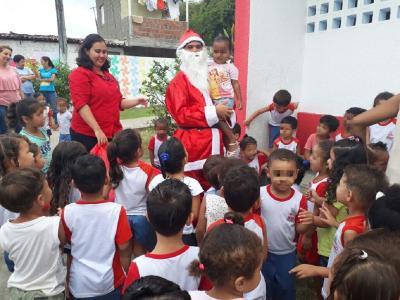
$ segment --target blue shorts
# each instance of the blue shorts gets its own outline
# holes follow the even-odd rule
[[[71,141],[71,137],[70,134],[60,134],[59,137],[59,141],[60,143],[63,142]]]
[[[269,148],[271,148],[273,147],[273,143],[280,135],[280,126],[274,126],[269,124]]]
[[[141,245],[148,251],[152,251],[154,249],[156,242],[156,237],[155,232],[151,224],[147,220],[146,216],[140,215],[128,215],[128,218],[134,241],[138,242]]]
[[[213,101],[214,105],[222,104],[232,109],[234,108],[234,99],[232,98],[222,98],[214,100]]]
[[[295,283],[295,279],[293,274],[289,274],[289,270],[295,267],[296,263],[296,251],[283,255],[279,255],[268,252],[267,261],[263,264],[262,268],[262,272],[265,278],[267,287],[267,299],[278,300],[296,300]]]

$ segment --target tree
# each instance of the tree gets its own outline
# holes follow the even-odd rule
[[[224,34],[233,40],[233,33],[235,14],[235,0],[206,0],[196,3],[189,3],[189,22],[192,29],[201,34],[207,45],[211,45],[214,38],[220,34]],[[182,4],[180,17],[183,22],[185,19],[185,4]]]

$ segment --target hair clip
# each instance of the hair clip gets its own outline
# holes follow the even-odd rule
[[[228,224],[234,224],[234,222],[230,219],[225,219],[225,223]]]
[[[379,191],[376,193],[376,200],[380,198],[385,196],[385,194],[383,192]]]
[[[367,251],[366,253],[364,250],[361,250],[359,257],[360,260],[366,260],[368,257]]]
[[[359,137],[355,136],[352,136],[348,137],[349,140],[357,142],[361,142],[361,139]]]
[[[162,152],[159,156],[160,160],[163,162],[167,161],[169,158],[169,154],[165,152]]]
[[[199,269],[202,271],[204,271],[205,267],[204,264],[203,264],[199,262]]]

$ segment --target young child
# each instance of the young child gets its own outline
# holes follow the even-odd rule
[[[67,240],[71,245],[71,262],[68,267],[69,278],[67,278],[69,290],[74,298],[99,297],[106,299],[120,299],[120,293],[119,289],[124,284],[125,274],[128,270],[131,259],[132,249],[131,241],[132,235],[125,209],[119,204],[105,201],[102,195],[104,187],[107,183],[107,176],[104,162],[98,157],[88,154],[78,158],[72,168],[72,177],[74,184],[79,190],[82,196],[81,200],[68,205],[62,210],[61,217],[64,232]]]
[[[46,100],[43,94],[39,92],[35,92],[33,97],[36,100],[42,105],[44,109],[43,112],[45,120],[45,123],[43,127],[46,131],[48,136],[50,137],[52,134],[51,128],[55,128],[55,123],[52,110],[51,109],[47,104]]]
[[[242,108],[242,98],[238,78],[239,72],[235,65],[229,61],[231,57],[231,43],[229,38],[219,35],[213,40],[213,60],[210,61],[208,70],[209,76],[210,96],[214,103],[214,105],[223,104],[234,110],[235,105],[235,97],[237,102],[237,107],[240,111]],[[235,122],[235,118],[232,118],[232,124],[228,125],[227,121],[220,121],[218,124],[219,128],[223,131],[223,138],[225,147],[228,152],[228,156],[232,156],[238,148],[236,139],[231,127]]]
[[[39,147],[35,144],[31,143],[29,146],[29,151],[33,154],[34,160],[34,167],[40,170],[44,167],[45,163],[45,162],[40,152],[40,151]]]
[[[268,242],[268,257],[266,262],[263,267],[263,274],[266,279],[270,299],[295,299],[295,284],[294,277],[287,272],[295,266],[296,256],[296,244],[295,240],[296,234],[301,234],[306,232],[310,226],[301,223],[300,213],[307,210],[307,200],[301,193],[293,189],[292,186],[297,176],[298,171],[297,169],[296,154],[286,149],[278,149],[270,155],[268,165],[268,175],[271,180],[271,184],[267,186],[261,187],[261,215],[266,223]]]
[[[316,133],[311,134],[308,138],[306,143],[304,147],[304,158],[309,161],[314,145],[318,144],[321,140],[330,139],[331,139],[331,134],[336,131],[339,126],[339,122],[334,116],[330,115],[325,115],[320,118],[320,119],[319,123],[316,129]]]
[[[392,118],[377,123],[369,127],[369,134],[367,133],[367,140],[370,143],[376,143],[380,141],[387,145],[387,149],[390,153],[393,143],[394,136],[394,132],[396,125],[396,118]],[[381,104],[394,96],[394,94],[387,92],[382,92],[376,96],[374,100],[373,107],[379,106]]]
[[[55,148],[52,154],[52,158],[47,175],[47,178],[50,186],[53,192],[53,196],[51,204],[51,213],[55,214],[59,208],[63,208],[68,204],[73,203],[81,199],[81,195],[79,191],[72,183],[72,168],[77,158],[87,154],[86,148],[80,143],[75,141],[69,142],[60,142]]]
[[[16,106],[16,112],[19,123],[23,125],[20,135],[27,137],[31,143],[37,144],[40,150],[42,156],[45,161],[45,165],[42,170],[46,174],[51,160],[51,149],[50,140],[45,129],[43,129],[44,123],[43,107],[38,101],[34,100],[23,100],[18,102]]]
[[[211,290],[207,291],[193,291],[189,292],[192,300],[201,300],[206,299],[210,300],[225,299],[243,299],[244,293],[248,293],[256,288],[260,282],[261,276],[260,270],[263,259],[263,253],[261,240],[255,233],[234,222],[238,222],[238,218],[227,219],[225,224],[220,224],[207,233],[200,249],[198,260],[193,261],[190,268],[190,273],[195,276],[199,276],[204,275],[210,280],[213,286]]]
[[[257,149],[257,142],[253,137],[245,135],[239,145],[240,145],[240,158],[249,166],[255,169],[260,176],[263,171],[264,171],[266,164],[267,160],[267,156],[266,153],[262,152]]]
[[[297,154],[298,155],[300,155],[300,143],[298,139],[293,136],[294,133],[297,128],[297,119],[291,116],[286,116],[288,117],[283,118],[280,125],[280,137],[279,137],[274,141],[273,146],[273,150],[280,149],[287,149]]]
[[[57,101],[57,111],[58,109],[57,118],[57,127],[59,130],[59,142],[67,141],[71,141],[70,130],[70,128],[72,116],[71,112],[68,109],[68,103],[66,99],[62,98],[58,98]]]
[[[220,155],[210,155],[212,156],[208,157],[204,164],[203,169],[203,174],[205,178],[211,187],[205,192],[205,196],[208,194],[217,194],[220,188],[219,175],[220,169],[222,164],[227,158]]]
[[[12,171],[0,180],[0,200],[3,207],[20,215],[14,219],[6,222],[0,229],[0,247],[9,254],[9,258],[15,264],[15,268],[7,283],[10,299],[45,299],[49,298],[57,300],[64,300],[64,286],[66,271],[63,265],[59,248],[64,239],[59,231],[60,221],[59,216],[48,217],[52,193],[43,174],[38,170],[31,168]]]
[[[177,138],[172,137],[162,144],[158,154],[160,161],[162,174],[160,174],[154,177],[149,186],[150,191],[154,189],[157,185],[167,179],[172,179],[172,178],[180,180],[188,186],[192,196],[192,205],[193,221],[198,219],[201,196],[203,189],[200,184],[196,179],[184,175],[184,166],[187,160],[187,154],[181,142]],[[186,245],[193,246],[197,245],[194,228],[192,224],[185,225],[183,232],[183,240]]]
[[[378,143],[369,144],[367,147],[369,154],[369,164],[373,166],[382,172],[385,173],[386,171],[389,159],[389,152],[388,152],[386,144],[382,142],[376,142]]]
[[[190,247],[184,244],[182,240],[183,230],[185,224],[191,224],[193,216],[191,211],[192,201],[192,197],[189,189],[185,183],[175,179],[169,179],[159,184],[149,195],[147,205],[147,216],[157,235],[157,243],[153,251],[134,259],[131,264],[124,287],[125,290],[130,284],[144,276],[156,275],[169,280],[177,284],[184,290],[198,290],[201,278],[189,275],[188,267],[193,260],[197,257],[199,251],[198,247]]]
[[[257,117],[263,113],[270,112],[269,125],[269,148],[273,148],[273,142],[279,137],[280,131],[280,123],[284,117],[292,115],[297,108],[299,103],[291,103],[291,94],[286,90],[279,90],[274,94],[273,99],[273,103],[254,112],[244,123],[246,126],[250,126],[251,122]]]
[[[156,133],[156,134],[151,137],[149,141],[148,147],[150,160],[152,166],[158,169],[160,169],[160,164],[158,156],[158,151],[160,147],[170,136],[168,135],[168,131],[169,129],[167,120],[163,119],[159,119],[155,121],[154,125],[154,129]]]
[[[235,124],[232,129],[234,135],[237,143],[241,142],[240,141],[241,134],[242,130],[240,125],[239,123],[235,123]]]
[[[107,147],[107,154],[110,165],[110,176],[111,182],[115,190],[115,202],[120,204],[126,209],[129,221],[134,238],[134,255],[138,256],[152,250],[155,245],[155,235],[154,231],[146,217],[146,203],[150,187],[150,183],[158,171],[150,165],[140,160],[142,153],[142,142],[141,137],[138,131],[133,129],[126,129],[117,133]]]
[[[350,138],[355,137],[351,134],[349,126],[348,127],[347,122],[356,116],[366,111],[365,109],[357,107],[352,107],[345,111],[345,112],[342,123],[342,131],[338,133],[335,137],[335,141],[338,141],[342,139]]]

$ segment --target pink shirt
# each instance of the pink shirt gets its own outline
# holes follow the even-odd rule
[[[14,68],[10,66],[5,67],[7,68],[0,68],[0,105],[9,107],[7,106],[20,100],[21,100],[20,89],[22,84],[18,74]]]
[[[209,77],[210,93],[211,99],[216,100],[223,98],[234,98],[234,92],[231,80],[238,80],[239,72],[237,68],[234,64],[230,63],[222,64],[218,64],[213,61],[209,61]]]
[[[308,150],[312,150],[315,145],[319,143],[320,140],[317,139],[316,133],[312,133],[308,138],[306,143],[304,147],[304,149]],[[332,141],[333,141],[332,137],[330,137],[329,140]]]

